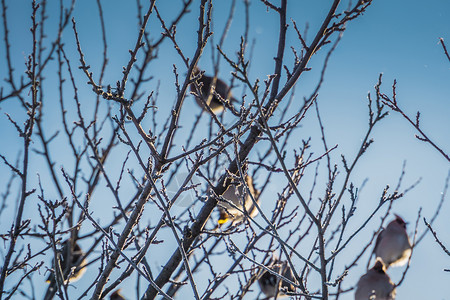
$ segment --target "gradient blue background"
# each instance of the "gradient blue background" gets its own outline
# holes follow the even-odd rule
[[[397,95],[400,105],[410,117],[414,117],[417,110],[421,112],[421,127],[441,147],[450,153],[450,63],[444,55],[438,39],[450,40],[450,2],[445,0],[419,1],[375,0],[363,16],[349,23],[341,41],[331,59],[318,99],[329,145],[339,144],[333,158],[341,166],[339,158],[341,153],[350,158],[354,156],[367,126],[367,92],[372,92],[379,74],[383,73],[383,91],[390,96],[393,80],[397,79]],[[352,179],[357,187],[368,179],[351,226],[357,228],[375,206],[385,185],[395,186],[405,160],[406,170],[403,189],[422,177],[419,185],[396,203],[393,210],[409,222],[408,232],[411,237],[418,210],[422,207],[422,216],[430,218],[439,202],[450,164],[428,145],[415,139],[412,127],[397,114],[391,113],[374,132],[375,141],[358,166]],[[429,234],[414,251],[411,267],[403,284],[397,290],[397,299],[450,299],[449,274],[442,270],[450,267],[450,260]],[[121,78],[122,67],[129,61],[128,49],[133,48],[137,34],[137,13],[134,1],[102,1],[107,33],[109,61],[104,82],[112,83]],[[250,40],[256,40],[251,70],[252,79],[263,78],[273,72],[279,19],[259,2],[253,0],[250,15]],[[101,67],[102,43],[96,1],[78,1],[75,8],[74,16],[87,62],[97,74]],[[29,26],[31,9],[30,1],[7,1],[10,35],[12,43],[12,60],[18,76],[23,74],[25,60],[31,49]],[[158,54],[159,58],[150,68],[152,75],[161,80],[159,116],[164,121],[175,100],[174,78],[172,65],[176,64],[182,74],[186,71],[171,43],[167,39]],[[5,113],[9,114],[21,124],[24,119],[24,112],[12,99],[0,103],[1,153],[13,162],[22,145],[13,126],[7,120]],[[307,41],[311,41],[332,1],[291,1],[288,5],[289,16],[302,28],[308,23],[309,27]],[[190,58],[195,50],[198,5],[194,4],[192,11],[178,26],[178,42]],[[295,95],[299,102],[312,93],[320,73],[326,47],[309,62],[312,71],[304,74],[296,87]],[[88,103],[94,99],[89,87],[82,86],[86,79],[77,67],[78,63],[72,30],[69,25],[62,36],[80,87],[80,98]],[[311,136],[316,156],[322,151],[316,118],[311,113],[292,139],[293,147],[299,147],[301,140]],[[225,51],[232,54],[237,49],[243,30],[243,6],[239,0],[235,16],[224,47]],[[378,224],[377,216],[349,247],[337,264],[340,268],[350,261]],[[229,9],[230,1],[216,1],[214,11],[214,42],[218,42]],[[442,240],[450,246],[449,216],[450,204],[446,201],[434,226]],[[49,2],[47,33],[51,40],[55,35],[59,6]],[[179,1],[157,1],[162,16],[170,18],[180,7]],[[37,182],[36,172],[44,176],[48,170],[41,158],[31,162],[30,182]],[[352,286],[363,273],[367,259],[357,268],[353,268],[345,281],[344,288]],[[157,253],[152,253],[154,266],[164,264],[173,244],[168,243]],[[57,91],[48,87],[57,79],[51,71],[46,73],[46,97],[57,99]],[[45,115],[54,123],[47,123],[48,129],[60,123],[60,117],[51,105],[46,105]],[[200,111],[197,106],[188,104],[183,107],[181,124]],[[158,39],[162,28],[153,14],[149,27],[152,39]],[[212,69],[209,45],[199,64],[211,75]],[[3,233],[9,228],[15,205],[9,204],[11,215],[3,215],[0,224]],[[5,51],[3,44],[0,50],[0,78],[6,78]],[[293,27],[289,22],[288,45],[300,49]],[[4,189],[10,171],[3,163],[0,167],[1,189]],[[396,268],[389,271],[392,279],[397,282],[404,268]],[[62,149],[55,158],[68,169],[74,166],[63,164],[67,153]],[[228,80],[230,68],[222,61],[220,75]],[[276,195],[276,181],[261,201]],[[87,287],[92,272],[78,282]],[[92,209],[99,215],[102,205],[94,202]],[[136,296],[129,287],[123,293],[132,299]],[[35,206],[30,206],[25,216],[35,215]],[[292,54],[287,46],[287,64],[292,63]],[[247,299],[255,298],[259,289],[254,285],[255,294],[250,293]],[[319,185],[317,197],[322,196],[323,180]],[[353,299],[353,293],[348,293],[339,299]],[[156,87],[156,80],[148,84],[149,91]],[[180,295],[191,295],[187,286]],[[420,221],[419,234],[426,229]],[[49,197],[56,197],[55,193],[49,190]],[[235,91],[237,95],[243,88],[238,86]],[[33,146],[40,149],[40,143],[36,141]],[[176,136],[183,137],[183,128]],[[49,70],[57,70],[54,63]],[[345,1],[340,7],[348,6]]]

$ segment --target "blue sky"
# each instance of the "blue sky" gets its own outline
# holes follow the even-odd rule
[[[332,156],[334,163],[340,164],[340,154],[353,158],[367,127],[367,92],[373,93],[379,74],[383,74],[382,91],[390,96],[393,80],[397,78],[397,98],[401,106],[411,118],[420,110],[422,128],[441,148],[450,152],[450,63],[445,57],[438,40],[442,37],[450,49],[450,2],[443,0],[419,1],[375,0],[363,16],[349,23],[340,43],[331,58],[323,86],[318,95],[318,101],[329,144],[339,146]],[[418,211],[422,207],[422,216],[430,218],[439,202],[450,164],[428,145],[415,139],[412,127],[396,113],[391,113],[374,132],[375,141],[358,166],[352,179],[357,187],[368,178],[352,225],[356,229],[374,207],[385,185],[395,186],[405,160],[406,172],[403,189],[421,178],[420,184],[394,205],[393,210],[409,222],[408,232],[411,237]],[[403,284],[397,290],[397,299],[449,299],[448,276],[442,269],[449,268],[448,259],[429,234],[414,252],[411,267]],[[129,60],[128,49],[133,48],[137,34],[137,13],[134,1],[102,0],[108,37],[109,61],[105,81],[112,84],[121,77],[122,68]],[[278,18],[258,1],[253,0],[250,13],[250,41],[256,40],[250,75],[253,80],[263,80],[273,71],[278,29]],[[180,75],[186,72],[171,43],[166,40],[158,53],[159,59],[149,67],[156,79],[144,87],[149,91],[155,89],[160,79],[160,106],[158,112],[161,120],[165,120],[174,102],[175,96],[173,64],[177,65]],[[99,71],[101,65],[102,45],[96,1],[78,1],[75,7],[74,16],[87,62],[94,73]],[[8,5],[8,23],[11,34],[13,62],[19,78],[23,73],[25,59],[31,48],[29,28],[31,7],[30,1],[6,1]],[[298,1],[288,3],[288,19],[293,18],[302,29],[309,25],[307,41],[311,41],[332,0]],[[18,149],[22,146],[14,128],[4,114],[8,113],[21,124],[24,119],[23,110],[14,102],[9,100],[0,103],[0,117],[1,135],[7,142],[0,145],[0,152],[13,162],[16,158]],[[295,89],[295,96],[298,104],[314,90],[328,46],[323,48],[310,62],[311,71],[303,74]],[[82,86],[87,80],[77,68],[78,62],[72,29],[70,25],[62,35],[78,82],[85,111],[89,111],[89,102],[94,98],[89,87]],[[195,49],[198,3],[177,28],[180,47],[191,57]],[[290,150],[301,145],[301,140],[312,136],[313,152],[318,156],[322,151],[317,119],[311,114],[297,131]],[[238,1],[235,17],[223,49],[232,55],[237,48],[244,30],[242,2]],[[214,12],[214,42],[218,42],[231,1],[216,1]],[[336,264],[342,268],[377,226],[379,218],[375,218]],[[450,204],[446,201],[434,226],[442,240],[450,245],[448,216]],[[55,80],[56,63],[49,67],[44,85],[48,102],[57,101],[57,90],[50,88]],[[181,125],[189,123],[200,110],[189,96],[182,112]],[[156,1],[162,17],[168,17],[179,10],[180,1]],[[52,40],[56,30],[58,6],[49,2],[48,36]],[[293,63],[289,47],[301,48],[290,22],[286,64]],[[37,183],[37,172],[43,176],[47,171],[41,158],[32,161],[31,181]],[[350,286],[363,274],[367,258],[349,274],[344,289]],[[211,48],[209,45],[199,63],[209,75],[214,71],[211,62]],[[47,125],[49,130],[61,120],[53,105],[47,105],[45,112],[50,121]],[[155,268],[165,262],[170,245],[156,247],[159,259],[154,261]],[[162,30],[159,23],[153,15],[149,24],[152,39],[158,39]],[[63,144],[55,157],[66,169],[74,168],[70,163],[64,163],[67,155]],[[0,73],[2,78],[6,77],[5,53],[3,41],[0,50]],[[229,66],[222,60],[220,74],[226,80],[231,78]],[[275,182],[261,201],[270,201],[277,191]],[[403,268],[395,268],[389,272],[394,281],[399,280]],[[0,164],[0,178],[4,183],[9,175],[7,167]],[[9,228],[9,215],[2,217],[2,233]],[[189,129],[188,125],[176,135],[182,137]],[[234,93],[241,96],[243,87],[238,85]],[[92,209],[102,210],[102,204],[94,203]],[[133,299],[134,292],[125,290],[124,294]],[[88,277],[79,281],[82,285],[90,283]],[[352,299],[353,294],[349,293],[339,299]],[[118,160],[110,169],[121,168]],[[418,233],[425,231],[421,220]],[[31,205],[27,215],[32,215],[35,211]],[[118,105],[112,104],[113,110],[118,111]],[[182,293],[190,293],[189,286]],[[311,179],[305,178],[306,187]],[[255,292],[247,298],[257,297]],[[57,196],[49,190],[50,197]],[[0,184],[1,192],[6,184]],[[0,37],[3,40],[3,26]],[[173,153],[181,151],[178,147]],[[99,195],[107,189],[98,191]],[[340,5],[346,7],[346,1]],[[142,124],[152,126],[150,122]]]

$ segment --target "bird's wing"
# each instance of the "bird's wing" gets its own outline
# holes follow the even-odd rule
[[[377,237],[375,245],[373,249],[373,252],[372,253],[374,254],[382,239],[384,234],[385,234],[385,229],[381,230]]]

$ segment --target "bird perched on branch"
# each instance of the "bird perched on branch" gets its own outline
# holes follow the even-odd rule
[[[386,270],[385,266],[380,258],[377,258],[375,265],[362,276],[359,280],[357,284],[355,295],[355,300],[367,300],[371,299],[382,300],[394,300],[396,295],[396,291],[394,283],[390,279],[384,270]]]
[[[71,238],[62,243],[62,250],[58,251],[60,268],[63,274],[65,282],[67,280],[71,282],[77,281],[85,273],[86,269],[83,265],[85,261],[80,261],[83,259],[84,253],[76,241],[75,243],[71,242]],[[52,271],[47,280],[47,284],[55,281],[55,277]],[[54,266],[55,272],[58,272],[59,268]]]
[[[113,292],[110,296],[110,300],[125,300],[125,298],[121,293],[121,289],[117,289],[117,290]]]
[[[373,252],[375,256],[381,258],[386,267],[393,266],[400,266],[405,264],[408,260],[411,254],[411,246],[409,238],[406,231],[406,222],[399,216],[395,214],[396,218],[388,224],[386,228],[379,233]]]
[[[58,284],[65,284],[72,283],[80,279],[86,271],[84,256],[85,254],[81,249],[77,242],[72,242],[72,239],[68,239],[62,243],[62,248],[57,250],[57,263],[56,267],[53,259],[53,270],[46,281],[49,285],[49,287],[44,298],[46,300],[52,299],[58,288],[57,289]],[[62,276],[63,282],[59,282],[55,276],[56,272],[59,274],[58,277]]]
[[[219,201],[219,219],[218,221],[219,225],[224,224],[229,221],[237,222],[243,220],[245,216],[244,212],[245,210],[250,217],[254,217],[258,214],[258,210],[250,195],[259,203],[259,191],[256,190],[253,184],[252,176],[246,175],[246,183],[249,189],[250,193],[249,195],[246,190],[245,186],[241,183],[231,183],[226,190],[222,196],[223,200]]]
[[[269,297],[278,297],[286,295],[286,292],[295,292],[295,287],[291,284],[281,279],[280,277],[273,274],[266,270],[262,274],[258,281],[261,290],[265,296]],[[280,261],[276,258],[271,260],[269,267],[271,270],[280,275],[293,282],[295,281],[291,268],[289,266],[287,261]]]
[[[196,66],[193,71],[193,75],[200,78],[197,79],[197,85],[193,83],[190,86],[191,92],[194,94],[197,104],[206,111],[205,102],[215,114],[222,112],[224,109],[224,102],[232,102],[228,104],[230,104],[237,101],[231,94],[231,88],[222,80],[218,78],[213,77],[204,75],[200,69]]]

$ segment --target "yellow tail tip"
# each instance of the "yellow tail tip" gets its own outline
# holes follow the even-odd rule
[[[229,218],[221,218],[218,220],[218,224],[221,225],[222,225],[228,222],[229,220]]]

